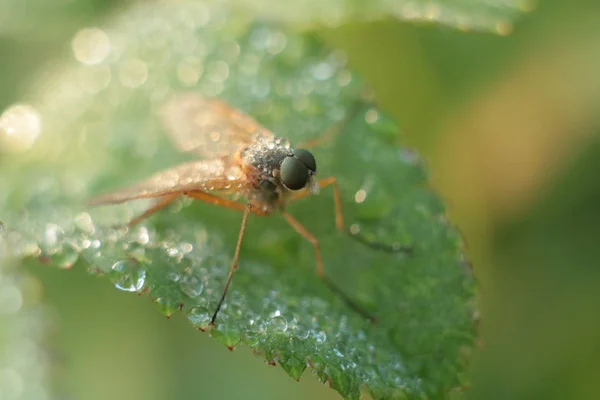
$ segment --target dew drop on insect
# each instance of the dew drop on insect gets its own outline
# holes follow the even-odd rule
[[[146,271],[134,261],[128,260],[120,260],[113,264],[109,276],[111,280],[117,289],[129,292],[140,292],[145,284],[146,276]]]
[[[288,325],[286,321],[283,317],[279,316],[275,316],[277,317],[272,318],[269,324],[270,328],[274,331],[278,333],[282,333],[286,331],[288,329]]]

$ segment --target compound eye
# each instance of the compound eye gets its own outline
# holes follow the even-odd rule
[[[280,170],[280,178],[283,184],[290,190],[298,190],[305,187],[309,178],[309,171],[306,165],[299,159],[293,156],[288,156],[282,162]]]
[[[303,162],[305,166],[313,172],[316,172],[317,168],[316,161],[313,155],[309,151],[302,149],[296,149],[293,151],[293,155],[298,159]]]

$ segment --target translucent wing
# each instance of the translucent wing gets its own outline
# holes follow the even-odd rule
[[[151,177],[132,186],[118,191],[100,196],[90,201],[90,205],[122,203],[131,200],[137,199],[158,197],[170,194],[196,190],[208,192],[213,191],[230,191],[239,189],[245,182],[242,171],[239,167],[230,165],[223,159],[215,159],[184,163],[156,174]]]
[[[213,158],[233,153],[242,147],[251,143],[261,137],[273,137],[272,133],[263,127],[255,120],[241,111],[237,110],[218,100],[205,98],[195,93],[184,93],[174,97],[164,106],[161,112],[164,127],[180,150],[187,152],[194,152],[206,158]]]

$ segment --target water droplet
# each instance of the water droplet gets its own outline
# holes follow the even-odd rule
[[[196,58],[187,58],[180,62],[177,67],[177,75],[179,79],[184,85],[188,86],[192,86],[196,84],[199,80],[204,68],[201,60]]]
[[[167,297],[160,297],[155,300],[156,304],[157,307],[160,312],[166,316],[169,317],[175,312],[179,309],[180,305],[171,299]]]
[[[150,239],[150,237],[149,232],[147,228],[143,226],[141,226],[134,232],[133,237],[133,239],[138,243],[144,245],[149,243]]]
[[[97,28],[86,28],[77,32],[71,44],[72,50],[77,60],[86,65],[91,65],[98,64],[105,60],[111,50],[111,46],[109,38],[105,32]]]
[[[198,297],[202,292],[204,287],[203,282],[200,277],[190,274],[188,274],[183,276],[180,282],[181,290],[188,296],[192,298]]]
[[[323,344],[326,340],[327,336],[325,332],[321,330],[322,331],[314,332],[313,331],[313,336],[315,340],[318,344]]]
[[[146,275],[146,271],[140,266],[138,262],[129,260],[122,260],[116,262],[111,268],[109,276],[117,289],[130,292],[140,292],[145,284]]]
[[[375,123],[378,119],[379,118],[379,114],[377,110],[375,109],[369,109],[365,114],[365,119],[367,123],[371,124]]]
[[[367,194],[366,190],[362,189],[359,189],[355,194],[355,202],[358,203],[363,203],[366,198]]]
[[[80,230],[85,233],[89,234],[93,234],[95,232],[95,228],[92,220],[90,215],[87,213],[83,212],[78,214],[77,214],[74,219],[75,226]]]
[[[180,280],[181,276],[179,273],[172,271],[167,274],[167,276],[170,281],[177,282]]]
[[[126,249],[127,255],[139,261],[144,260],[145,254],[145,246],[136,241],[133,242],[130,242],[126,244]]]
[[[211,332],[211,335],[220,342],[228,347],[232,350],[241,340],[241,335],[240,331],[236,326],[232,325],[224,320],[223,316],[219,316],[220,323],[218,319],[214,328]]]
[[[229,74],[229,68],[228,64],[223,61],[215,61],[207,67],[207,75],[210,80],[216,83],[222,83],[228,78]]]
[[[182,252],[185,253],[189,253],[193,250],[193,246],[192,244],[187,242],[182,242],[179,247]]]
[[[269,35],[267,42],[267,48],[269,53],[274,55],[279,53],[284,50],[287,42],[287,38],[283,33],[279,32],[274,32]]]
[[[308,338],[310,334],[310,331],[304,326],[299,324],[295,326],[294,331],[295,334],[298,339],[304,340]]]
[[[55,224],[47,224],[45,228],[44,235],[44,244],[43,242],[45,248],[51,249],[58,245],[59,241],[61,240],[64,233],[61,227]]]
[[[36,242],[24,242],[21,247],[20,254],[24,257],[36,257],[40,255],[41,254],[41,250],[39,246]]]
[[[24,104],[16,104],[7,108],[0,116],[0,144],[1,146],[14,151],[23,151],[29,149],[34,143],[40,134],[42,129],[41,124],[41,117],[37,110],[30,105]]]
[[[67,269],[72,267],[77,260],[79,256],[79,248],[73,243],[68,242],[63,245],[61,249],[53,258],[53,260],[59,267]]]
[[[195,307],[190,310],[187,317],[191,324],[200,329],[205,330],[208,326],[210,322],[211,315],[207,309],[203,307]]]
[[[270,328],[274,331],[278,333],[282,333],[286,331],[288,327],[288,325],[286,321],[283,317],[279,316],[272,318],[269,323]]]
[[[404,148],[399,151],[399,157],[402,162],[406,164],[412,165],[416,165],[420,163],[421,159],[419,153],[415,150]]]
[[[140,86],[145,83],[148,77],[148,69],[147,65],[144,61],[137,59],[128,60],[121,65],[119,69],[119,78],[121,82],[124,86],[132,88],[136,88]]]
[[[293,355],[286,359],[280,359],[280,364],[285,371],[294,379],[299,380],[307,366],[305,361],[300,359]]]
[[[327,62],[322,62],[313,67],[313,77],[318,80],[326,80],[332,77],[335,72],[335,71],[332,65]]]

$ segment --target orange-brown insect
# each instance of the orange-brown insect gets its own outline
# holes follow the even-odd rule
[[[342,212],[340,194],[335,176],[316,180],[317,166],[315,159],[309,151],[292,148],[286,140],[278,138],[247,115],[217,100],[203,98],[197,94],[180,94],[168,102],[162,113],[165,128],[180,151],[196,153],[205,159],[182,164],[161,172],[131,187],[95,198],[90,203],[94,205],[121,203],[135,199],[154,198],[158,200],[152,207],[128,223],[133,225],[163,208],[180,196],[184,196],[243,212],[242,222],[232,263],[222,295],[211,320],[213,324],[222,305],[233,276],[238,266],[238,260],[249,214],[267,216],[278,209],[292,227],[314,246],[317,275],[352,308],[362,315],[372,320],[375,318],[360,308],[328,279],[325,274],[318,240],[284,208],[287,203],[319,192],[320,187],[333,186],[337,228],[347,233]],[[227,197],[233,195],[239,195],[248,199],[245,204]],[[383,247],[356,237],[365,243],[379,248]],[[405,248],[395,248],[391,251],[405,251]]]

